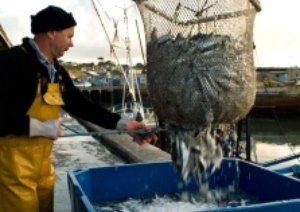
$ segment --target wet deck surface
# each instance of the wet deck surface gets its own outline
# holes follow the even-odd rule
[[[56,170],[57,177],[56,182],[55,188],[54,207],[54,212],[67,212],[71,211],[70,201],[67,184],[67,172],[74,169],[85,168],[118,163],[124,163],[118,158],[109,152],[101,143],[90,136],[76,136],[74,137],[70,137],[60,138],[55,142],[53,150],[53,163]],[[82,131],[85,129],[72,119],[68,118],[64,118],[63,123],[69,125],[78,129]],[[70,133],[67,129],[63,133]]]

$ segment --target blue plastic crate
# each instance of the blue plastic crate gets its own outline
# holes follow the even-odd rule
[[[77,170],[68,173],[68,179],[69,189],[73,211],[94,211],[92,204],[110,201],[123,201],[129,198],[150,198],[156,195],[161,195],[175,193],[179,193],[185,191],[192,192],[198,190],[198,186],[192,177],[186,185],[182,180],[179,175],[175,170],[171,162],[155,162],[153,163],[147,163],[118,165]],[[237,189],[241,190],[251,197],[254,197],[264,203],[255,204],[246,206],[219,208],[206,211],[271,211],[300,211],[300,180],[295,178],[285,176],[273,171],[268,170],[263,167],[240,160],[236,159],[224,159],[220,169],[215,172],[209,179],[210,188],[226,188],[230,185]]]

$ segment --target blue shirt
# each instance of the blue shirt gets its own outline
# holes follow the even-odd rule
[[[49,63],[43,53],[42,53],[37,45],[33,39],[29,39],[29,43],[33,48],[34,49],[36,50],[38,59],[48,70],[49,76],[51,82],[54,82],[55,78],[55,75],[57,71],[55,68],[53,63]]]

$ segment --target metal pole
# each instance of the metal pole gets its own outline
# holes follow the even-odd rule
[[[240,150],[239,146],[240,148],[240,142],[242,138],[242,131],[243,123],[243,119],[241,120],[237,123],[237,141],[236,146],[235,157],[240,157],[240,153],[239,148]]]
[[[167,131],[161,131],[158,133],[159,139],[160,147],[162,150],[170,153],[171,151],[171,146],[170,133]],[[159,119],[158,121],[159,125],[159,128],[165,129],[167,126],[165,122],[163,120]]]
[[[246,118],[245,122],[246,120],[246,159],[247,161],[251,161],[251,147],[252,149],[251,142],[251,135],[250,130],[249,117],[247,114]]]

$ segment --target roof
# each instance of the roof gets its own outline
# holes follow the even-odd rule
[[[3,49],[8,48],[12,46],[12,44],[6,34],[4,30],[1,25],[0,23],[0,50]]]
[[[257,67],[257,72],[280,72],[295,71],[299,71],[300,69],[300,67]]]

